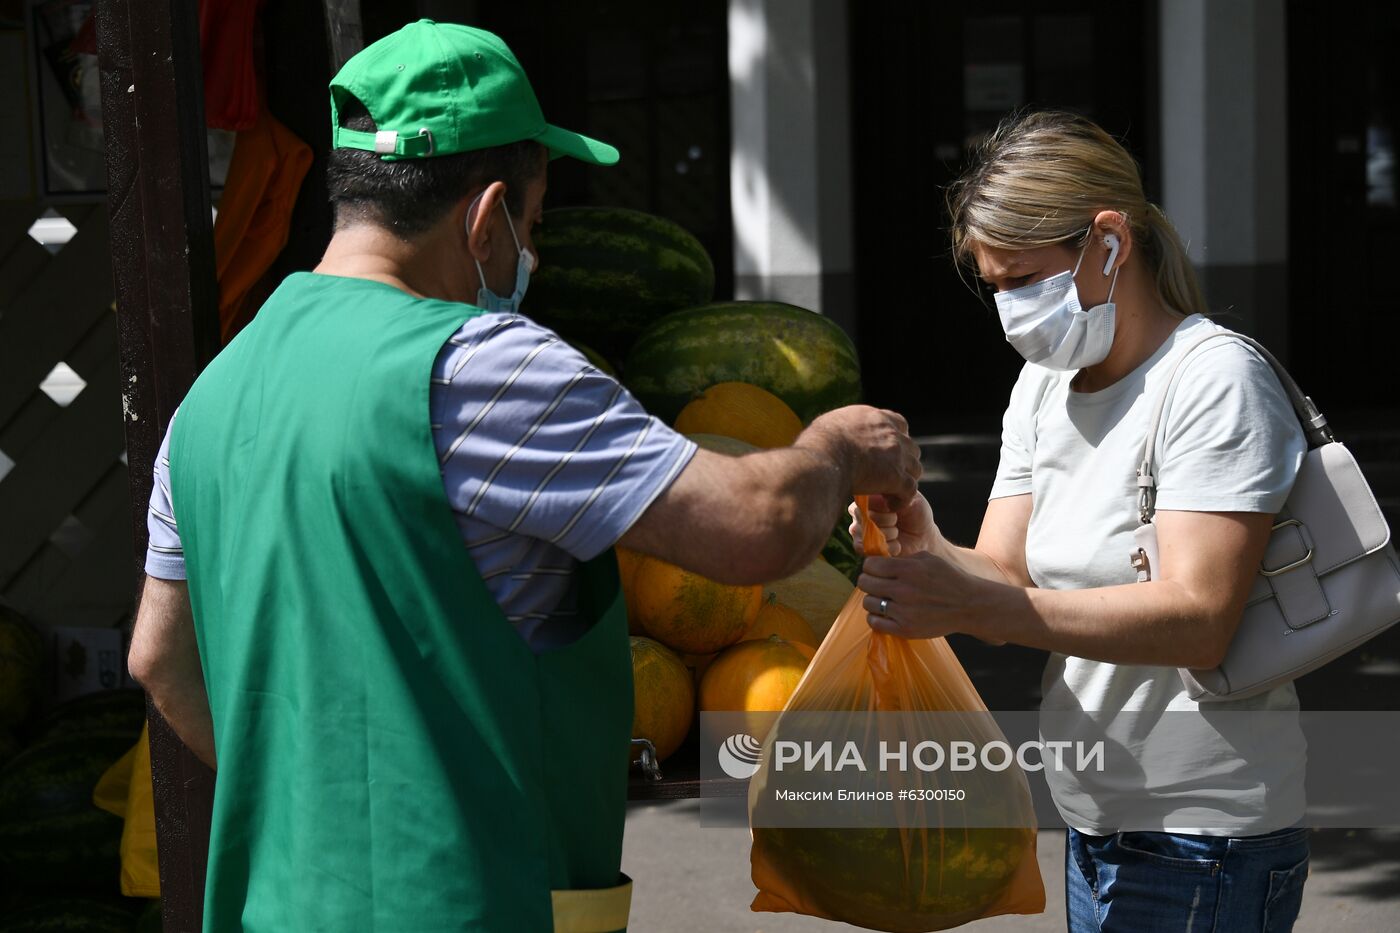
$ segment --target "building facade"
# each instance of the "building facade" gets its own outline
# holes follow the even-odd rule
[[[1002,339],[994,309],[961,280],[949,261],[943,188],[960,170],[972,145],[1011,110],[1030,107],[1066,108],[1094,117],[1138,158],[1150,199],[1161,204],[1187,242],[1214,315],[1274,348],[1322,405],[1371,428],[1396,413],[1380,348],[1395,347],[1400,328],[1382,290],[1384,271],[1398,244],[1393,161],[1399,79],[1391,52],[1400,38],[1400,16],[1390,4],[1310,0],[988,0],[974,4],[911,3],[894,0],[736,0],[680,6],[623,2],[515,4],[421,3],[430,15],[479,22],[507,36],[558,117],[619,142],[626,156],[617,173],[575,173],[551,187],[554,202],[622,203],[665,214],[692,228],[715,254],[722,295],[787,301],[827,313],[856,336],[870,400],[906,411],[922,432],[993,430],[1020,361]]]

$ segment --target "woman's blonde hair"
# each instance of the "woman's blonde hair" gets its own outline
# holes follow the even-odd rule
[[[1113,209],[1124,216],[1149,267],[1154,270],[1159,295],[1168,307],[1182,314],[1206,313],[1206,303],[1182,241],[1160,208],[1146,201],[1138,166],[1129,153],[1097,124],[1077,114],[1044,110],[1008,117],[980,144],[972,164],[947,191],[954,257],[960,268],[972,265],[972,246],[977,243],[1004,249],[1025,249],[1063,243],[1082,244],[1096,213]]]

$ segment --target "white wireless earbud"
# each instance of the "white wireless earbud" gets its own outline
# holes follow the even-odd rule
[[[1105,245],[1110,251],[1102,273],[1106,276],[1109,275],[1112,269],[1120,248],[1120,241],[1116,234],[1109,233],[1105,237]]]

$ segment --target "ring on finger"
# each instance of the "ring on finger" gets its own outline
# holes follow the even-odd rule
[[[886,615],[889,607],[889,600],[886,598],[881,598],[878,605],[879,613],[881,615]]]

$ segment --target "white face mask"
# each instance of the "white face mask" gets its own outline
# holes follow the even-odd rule
[[[1067,371],[1080,369],[1104,361],[1111,347],[1115,325],[1115,306],[1111,300],[1117,277],[1112,265],[1117,253],[1116,240],[1109,244],[1111,252],[1103,275],[1113,274],[1107,301],[1086,311],[1082,309],[1074,280],[1087,248],[1086,244],[1073,271],[1062,272],[1040,282],[996,294],[995,299],[1007,341],[1013,345],[1027,361],[1055,370]]]
[[[535,256],[521,245],[505,201],[501,199],[500,204],[517,250],[517,266],[514,292],[506,298],[497,294],[486,284],[485,272],[479,262],[473,257],[481,284],[478,293],[476,305],[487,311],[511,314],[518,314],[532,273],[536,266]],[[466,222],[466,228],[470,236],[471,222],[475,208],[484,191],[469,204]]]

